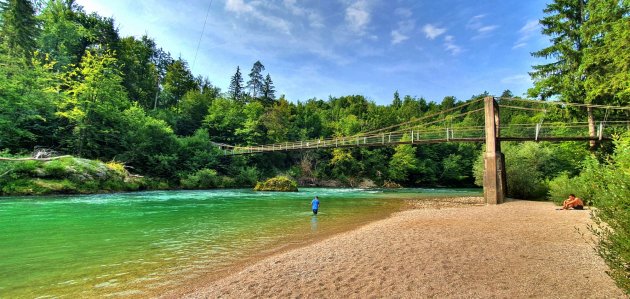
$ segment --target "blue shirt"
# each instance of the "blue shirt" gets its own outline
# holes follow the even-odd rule
[[[313,199],[312,202],[312,209],[314,210],[318,209],[319,205],[319,200],[317,199]]]

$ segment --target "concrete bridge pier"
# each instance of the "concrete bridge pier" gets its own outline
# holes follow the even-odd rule
[[[484,157],[484,197],[487,204],[499,204],[504,202],[505,196],[507,189],[507,185],[505,169],[505,158],[501,150],[500,143],[499,109],[497,104],[493,97],[484,97],[486,151]]]

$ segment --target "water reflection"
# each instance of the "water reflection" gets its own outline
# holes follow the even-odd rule
[[[311,219],[311,231],[313,232],[317,232],[318,226],[318,220],[316,215],[313,215]]]

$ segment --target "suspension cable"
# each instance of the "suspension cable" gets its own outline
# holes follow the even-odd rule
[[[370,131],[361,133],[351,136],[352,137],[362,136],[364,135],[376,133],[405,125],[423,120],[440,115],[441,114],[449,112],[458,109],[460,109],[467,106],[480,101],[484,99],[482,98],[476,100],[453,107],[430,115],[426,115],[417,119],[415,119],[394,125],[383,128]]]
[[[195,71],[194,70],[200,45],[203,35],[205,31],[207,20],[209,15],[210,9],[212,2],[212,0],[210,0],[207,10],[203,25],[201,34],[200,35],[195,53],[192,66],[191,67],[191,72]]]
[[[562,105],[579,107],[602,108],[608,109],[625,110],[630,110],[630,106],[623,106],[605,105],[591,104],[573,103],[569,102],[551,101],[534,100],[530,99],[512,98],[508,98],[502,97],[501,100],[514,101],[524,102],[531,103],[543,104]]]

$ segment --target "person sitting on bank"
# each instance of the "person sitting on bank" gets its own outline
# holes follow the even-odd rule
[[[584,204],[582,200],[574,195],[575,194],[570,194],[568,199],[563,202],[563,209],[568,209],[572,208],[576,210],[581,210],[584,208]]]

